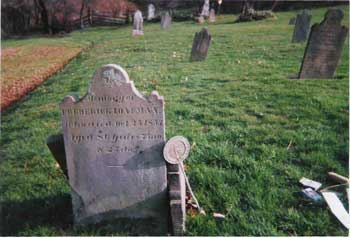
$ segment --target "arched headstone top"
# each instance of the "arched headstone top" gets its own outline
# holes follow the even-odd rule
[[[164,99],[155,90],[146,98],[138,91],[123,68],[114,64],[107,64],[96,70],[86,94],[82,99],[71,95],[65,97],[60,105],[62,125],[69,178],[69,183],[72,191],[74,222],[78,224],[85,224],[106,219],[122,217],[127,218],[153,218],[162,219],[161,228],[166,228],[168,214],[166,165],[161,151],[165,142],[165,124]]]
[[[338,24],[340,25],[344,15],[342,11],[341,10],[336,8],[332,8],[327,11],[325,15],[325,21],[328,23],[334,24]]]

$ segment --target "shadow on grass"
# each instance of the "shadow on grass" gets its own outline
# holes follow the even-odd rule
[[[73,226],[73,214],[70,194],[62,194],[55,196],[28,200],[21,202],[5,202],[1,204],[1,229],[0,231],[2,236],[17,236],[37,234],[38,230],[44,227],[47,227],[54,232],[53,234],[59,234],[63,236],[72,235],[104,235],[108,236],[113,235],[152,236],[159,235],[159,232],[157,228],[158,224],[156,220],[152,219],[129,219],[123,218],[100,222],[100,223],[92,225],[91,224],[87,225]],[[50,233],[45,232],[46,235],[50,235]]]

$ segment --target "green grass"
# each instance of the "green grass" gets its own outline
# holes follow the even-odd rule
[[[342,61],[336,72],[335,80],[288,80],[288,75],[298,73],[306,44],[291,44],[293,26],[288,25],[288,20],[297,12],[277,13],[278,19],[247,23],[233,24],[234,16],[219,17],[218,23],[208,25],[213,40],[207,60],[202,62],[189,62],[193,35],[203,27],[192,22],[173,23],[169,30],[163,32],[158,24],[146,24],[144,28],[145,36],[140,38],[131,38],[131,27],[119,28],[107,27],[93,28],[80,32],[74,32],[64,39],[77,43],[92,42],[92,47],[81,54],[56,75],[51,78],[21,101],[2,114],[1,141],[0,189],[2,208],[2,230],[5,235],[47,236],[152,234],[152,228],[139,221],[137,229],[124,221],[118,221],[113,225],[106,223],[94,226],[74,228],[71,223],[72,219],[69,190],[66,180],[59,169],[55,168],[55,162],[45,143],[47,136],[60,132],[60,115],[58,104],[64,96],[72,92],[85,93],[95,70],[104,64],[113,63],[121,65],[129,74],[140,91],[148,95],[154,89],[166,98],[166,132],[167,138],[177,135],[185,135],[193,145],[187,164],[191,183],[200,203],[206,211],[206,216],[188,217],[186,235],[279,236],[290,235],[347,235],[347,231],[330,212],[325,204],[318,205],[304,201],[297,193],[302,189],[297,180],[304,176],[322,182],[325,186],[333,184],[326,179],[327,172],[333,171],[343,175],[348,175],[348,114],[340,111],[349,107],[349,69],[348,42],[344,48]],[[321,22],[326,8],[312,10],[313,22]],[[225,220],[215,220],[211,215],[214,211],[227,215]],[[25,44],[24,41],[4,41],[2,45]],[[348,7],[342,7],[346,15],[343,19],[348,19]]]

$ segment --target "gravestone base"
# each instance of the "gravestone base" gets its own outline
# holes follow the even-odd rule
[[[153,219],[155,224],[160,224],[160,226],[168,229],[158,229],[155,234],[166,234],[169,232],[176,236],[181,236],[185,233],[186,209],[186,205],[185,201],[186,193],[186,186],[184,177],[180,170],[178,165],[167,164],[168,193],[169,203],[168,207],[170,208],[169,215],[169,219]],[[56,161],[59,165],[64,174],[68,177],[64,144],[63,134],[49,136],[47,140],[47,145]],[[95,224],[100,222],[103,220],[108,220],[112,221],[119,218],[122,218],[120,211],[113,212],[102,214],[82,220],[78,220],[73,224],[76,226],[83,226],[89,224]],[[135,219],[130,219],[131,222],[136,219],[138,221],[144,218],[135,215]],[[128,215],[135,211],[135,208],[129,208]],[[75,197],[79,197],[76,193]],[[78,200],[77,203],[82,202]],[[151,219],[147,219],[148,222]],[[170,224],[170,227],[167,225]],[[137,208],[136,212],[138,212]]]

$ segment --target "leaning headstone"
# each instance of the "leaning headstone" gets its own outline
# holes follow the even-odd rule
[[[215,14],[215,10],[213,8],[210,10],[209,17],[209,22],[215,22],[216,20]]]
[[[85,96],[80,99],[73,96],[66,96],[60,104],[65,149],[72,199],[75,224],[95,223],[106,219],[117,218],[153,218],[161,231],[167,232],[169,202],[167,196],[167,173],[166,164],[162,154],[162,150],[165,142],[164,107],[164,99],[153,91],[149,97],[145,97],[137,90],[125,71],[119,66],[110,64],[102,67],[95,72],[88,91]]]
[[[153,4],[149,4],[148,7],[148,11],[147,20],[150,21],[155,18],[155,6]]]
[[[200,15],[204,17],[209,17],[209,0],[205,0],[204,4],[203,5],[202,10]]]
[[[141,11],[137,10],[134,14],[133,21],[133,28],[132,35],[135,36],[143,35],[143,19]]]
[[[306,41],[308,38],[309,33],[310,29],[311,15],[308,10],[303,10],[301,14],[297,14],[293,35],[292,42],[294,43]]]
[[[196,33],[194,37],[192,49],[191,54],[191,61],[200,61],[206,59],[208,52],[209,47],[211,42],[211,36],[209,33],[207,28],[203,28],[202,31]]]
[[[343,12],[339,9],[333,9],[328,10],[323,21],[319,24],[314,24],[312,27],[311,32],[305,51],[303,60],[299,74],[299,78],[320,78],[318,79],[332,78],[341,57],[344,43],[348,33],[348,27],[340,25],[343,18]]]
[[[162,29],[166,29],[170,27],[172,20],[171,16],[170,16],[169,12],[167,12],[161,16],[161,27]]]
[[[293,17],[289,20],[289,25],[294,25],[296,21],[296,19],[297,18]]]

